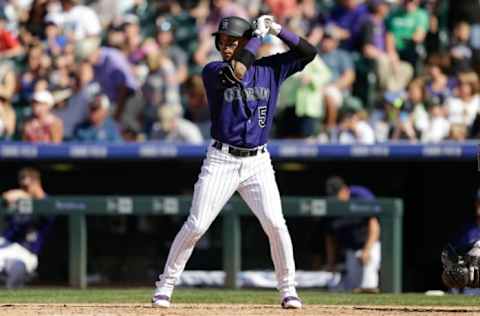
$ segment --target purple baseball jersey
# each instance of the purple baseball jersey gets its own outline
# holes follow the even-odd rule
[[[224,143],[243,148],[252,148],[266,144],[271,129],[281,83],[291,75],[303,69],[309,61],[299,58],[297,54],[291,51],[262,58],[254,62],[247,72],[242,81],[242,86],[236,86],[228,88],[223,88],[217,76],[221,68],[227,64],[223,61],[211,62],[204,67],[202,75],[211,115],[211,132],[212,138]],[[245,101],[248,107],[250,114],[245,108]]]

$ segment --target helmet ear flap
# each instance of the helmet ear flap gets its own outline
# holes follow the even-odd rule
[[[218,35],[216,35],[215,38],[215,46],[218,51],[220,51],[219,42]]]

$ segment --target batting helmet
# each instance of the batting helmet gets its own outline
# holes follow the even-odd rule
[[[219,25],[217,32],[212,33],[213,36],[215,36],[215,45],[217,49],[219,49],[218,40],[218,34],[224,34],[235,37],[251,37],[253,29],[250,22],[242,18],[235,16],[229,16],[231,17],[226,17],[222,19]]]

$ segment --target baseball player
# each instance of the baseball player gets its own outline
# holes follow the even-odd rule
[[[21,287],[27,282],[29,278],[36,269],[38,264],[38,256],[43,247],[46,236],[51,229],[54,221],[54,216],[44,217],[33,217],[27,214],[17,214],[6,217],[6,226],[0,237],[0,276],[4,277],[6,287],[11,289]],[[2,200],[9,205],[20,199],[42,199],[46,198],[46,194],[42,186],[40,173],[36,169],[30,168],[24,168],[20,170],[18,178],[19,188],[6,191],[2,193]]]
[[[444,283],[448,288],[461,290],[465,293],[470,294],[477,294],[480,287],[480,189],[478,189],[476,196],[474,217],[472,221],[465,226],[450,243],[445,246],[441,254],[441,259],[443,266],[442,279]]]
[[[297,294],[295,286],[295,266],[291,239],[283,216],[279,191],[276,183],[269,153],[266,146],[274,115],[280,83],[291,75],[301,70],[316,57],[316,49],[304,39],[289,31],[274,21],[273,17],[264,15],[255,20],[253,24],[241,18],[233,16],[222,19],[217,32],[213,33],[216,47],[221,53],[223,60],[209,63],[204,68],[202,74],[211,114],[211,133],[213,141],[206,154],[198,180],[195,185],[190,215],[172,244],[163,273],[159,277],[152,300],[153,306],[168,308],[175,284],[193,250],[195,244],[205,232],[235,191],[237,190],[259,220],[269,239],[282,307],[288,309],[297,309],[302,307],[302,303]],[[263,37],[270,34],[278,37],[290,48],[287,52],[255,60],[255,56]]]

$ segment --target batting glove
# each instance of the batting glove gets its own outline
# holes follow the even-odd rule
[[[253,33],[253,34],[262,38],[269,34],[275,35],[275,36],[279,34],[281,30],[282,26],[274,21],[274,17],[270,15],[262,15],[253,22],[254,27],[255,29]]]

